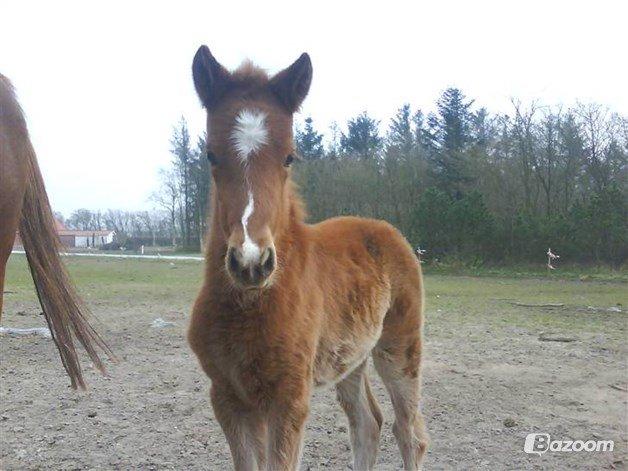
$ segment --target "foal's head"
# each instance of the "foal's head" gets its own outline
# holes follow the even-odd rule
[[[195,88],[207,112],[207,155],[212,165],[217,210],[213,217],[217,219],[227,247],[225,263],[228,272],[235,283],[243,288],[261,288],[269,285],[277,265],[277,258],[275,242],[289,221],[289,168],[293,158],[292,116],[307,95],[312,77],[312,66],[308,55],[304,54],[288,68],[271,77],[248,62],[232,73],[218,63],[205,45],[196,52],[193,64],[193,73]]]

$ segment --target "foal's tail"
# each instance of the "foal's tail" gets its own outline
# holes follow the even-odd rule
[[[21,156],[27,161],[27,181],[19,227],[19,234],[23,244],[40,303],[54,342],[58,349],[63,365],[69,376],[74,390],[78,387],[85,389],[83,374],[74,342],[73,334],[84,347],[95,366],[104,374],[105,368],[97,350],[101,349],[109,358],[114,358],[112,351],[90,324],[88,320],[90,313],[75,290],[59,254],[60,243],[56,233],[54,220],[42,177],[32,145],[29,139],[23,147],[26,155]]]

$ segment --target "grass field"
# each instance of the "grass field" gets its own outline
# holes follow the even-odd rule
[[[505,278],[494,272],[482,277],[446,275],[443,270],[427,269],[426,280],[427,306],[425,336],[427,351],[424,370],[423,405],[432,443],[425,469],[461,468],[492,469],[535,467],[551,469],[595,469],[623,466],[626,459],[626,373],[627,291],[623,273],[566,275],[568,279],[528,272]],[[93,387],[86,393],[71,393],[50,340],[34,337],[0,337],[0,413],[2,469],[115,469],[224,469],[229,466],[229,453],[207,402],[207,383],[186,346],[184,333],[191,305],[200,285],[203,267],[201,262],[68,258],[67,262],[75,282],[102,324],[101,329],[122,362],[110,366],[110,378],[102,378],[88,368],[88,380]],[[346,469],[351,460],[345,420],[332,391],[316,392],[306,438],[303,469]],[[3,326],[30,327],[43,325],[24,256],[12,256],[8,269]],[[529,432],[547,432],[557,439],[615,439],[614,452],[528,455],[523,452],[524,438]],[[380,381],[374,377],[375,389],[386,419],[377,469],[399,469],[401,462],[390,430],[392,411]],[[176,327],[159,329],[150,326],[157,317],[174,323]],[[540,333],[574,339],[570,342],[540,341]]]

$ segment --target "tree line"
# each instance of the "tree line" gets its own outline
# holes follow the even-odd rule
[[[207,225],[206,218],[210,181],[210,172],[205,150],[205,136],[200,136],[193,144],[185,119],[181,119],[174,128],[170,141],[171,162],[169,166],[159,170],[159,187],[148,197],[155,207],[149,211],[124,211],[118,210],[94,211],[86,209],[77,209],[64,221],[62,215],[57,215],[70,229],[93,230],[110,229],[116,231],[116,241],[112,248],[123,247],[129,249],[138,249],[141,245],[156,246],[173,246],[182,250],[197,251],[201,248],[203,235]]]
[[[549,246],[566,260],[621,265],[628,254],[627,233],[626,164],[628,153],[628,119],[598,104],[581,104],[571,107],[550,107],[534,102],[526,105],[513,99],[509,113],[493,114],[455,88],[447,88],[437,100],[435,110],[428,113],[404,104],[385,127],[365,112],[348,120],[343,128],[334,122],[325,137],[309,116],[295,128],[295,142],[300,161],[293,167],[312,222],[339,215],[356,215],[385,219],[399,228],[415,247],[422,247],[431,259],[454,258],[474,262],[542,261]],[[205,231],[211,170],[205,157],[205,135],[193,142],[184,119],[175,126],[171,140],[172,165],[160,172],[161,186],[152,196],[157,210],[147,213],[122,213],[109,210],[101,215],[102,223],[128,237],[149,238],[197,250]],[[73,227],[84,225],[78,210],[67,221]]]

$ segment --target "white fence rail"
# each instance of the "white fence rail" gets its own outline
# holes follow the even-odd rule
[[[148,259],[169,261],[176,260],[184,260],[203,261],[205,257],[197,256],[183,256],[173,255],[163,256],[159,254],[155,255],[138,255],[116,254],[86,253],[76,253],[71,252],[67,253],[60,253],[64,256],[89,257],[114,258],[123,259]],[[13,250],[12,254],[25,254],[25,251],[21,250]]]

